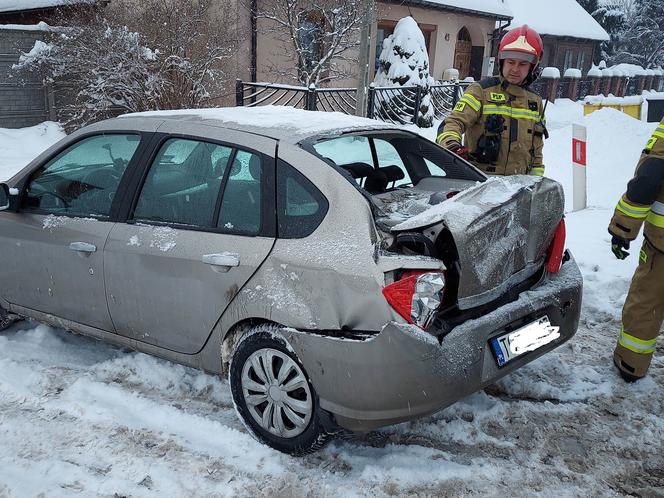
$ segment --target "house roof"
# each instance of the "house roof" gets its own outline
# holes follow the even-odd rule
[[[603,41],[610,39],[609,35],[589,13],[574,0],[539,1],[527,0],[507,0],[514,15],[511,26],[528,25],[542,35],[562,36]]]
[[[453,11],[497,19],[502,20],[509,20],[512,16],[512,12],[508,5],[507,0],[399,0],[399,3],[406,5],[418,5],[435,9]]]
[[[63,5],[66,3],[72,3],[70,0],[0,0],[0,13],[9,12],[16,12],[33,10],[38,9],[55,7]],[[92,0],[78,0],[73,3],[92,3]]]

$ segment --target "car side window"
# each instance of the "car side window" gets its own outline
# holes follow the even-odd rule
[[[322,193],[307,178],[294,168],[280,159],[277,164],[277,200],[278,222],[278,238],[303,238],[313,233],[323,220],[329,208],[329,203]]]
[[[149,170],[134,210],[133,218],[137,220],[154,221],[211,228],[213,224],[216,203],[222,183],[233,149],[225,146],[195,140],[179,139],[168,139],[161,147]]]
[[[359,136],[346,136],[327,140],[314,144],[313,147],[317,154],[345,170],[350,172],[353,168],[359,171],[365,169],[363,173],[356,173],[353,177],[358,185],[362,184],[365,178],[373,168],[374,161],[369,140],[367,137]]]
[[[407,185],[412,183],[410,176],[405,165],[395,147],[388,141],[381,139],[374,139],[374,143],[378,160],[379,167],[383,168],[391,166],[396,166],[402,171],[404,178],[395,181],[394,186]],[[392,181],[390,181],[388,186],[392,186]]]
[[[36,171],[28,184],[22,207],[27,210],[35,210],[61,215],[106,217],[109,213],[122,176],[140,144],[140,136],[133,134],[108,134],[86,138],[70,146]]]
[[[217,226],[225,232],[252,235],[256,235],[261,231],[262,189],[263,164],[260,156],[248,151],[238,150],[233,160],[223,193],[221,207]]]

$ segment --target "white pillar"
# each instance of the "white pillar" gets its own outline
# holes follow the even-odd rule
[[[572,151],[573,173],[573,211],[578,211],[587,208],[586,172],[586,155],[587,131],[585,126],[573,124]]]

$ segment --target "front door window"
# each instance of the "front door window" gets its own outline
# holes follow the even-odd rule
[[[110,214],[111,206],[123,174],[136,151],[140,142],[140,136],[128,134],[111,134],[86,138],[69,147],[36,171],[33,175],[28,185],[22,207],[26,210],[32,210],[60,215],[106,217]]]

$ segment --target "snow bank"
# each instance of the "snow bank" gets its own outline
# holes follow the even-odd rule
[[[634,96],[616,97],[611,94],[608,96],[600,95],[590,96],[586,96],[583,101],[588,104],[599,105],[603,104],[606,105],[637,105],[643,103],[643,97],[638,95]]]
[[[0,164],[0,181],[4,181],[8,179],[25,166],[40,153],[65,136],[65,134],[62,129],[57,123],[51,122],[45,122],[32,127],[20,129],[6,129],[0,128],[0,157],[2,157]]]

